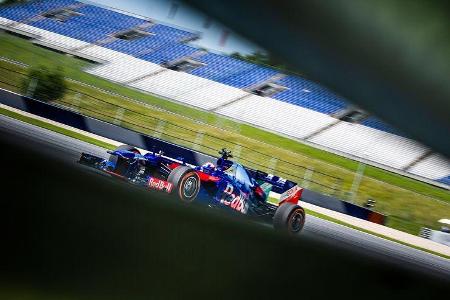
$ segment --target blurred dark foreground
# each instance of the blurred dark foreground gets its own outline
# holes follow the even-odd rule
[[[279,299],[289,296],[299,299],[340,298],[386,299],[392,297],[410,299],[432,298],[449,292],[449,282],[415,270],[410,270],[398,265],[303,237],[292,239],[274,233],[271,228],[246,222],[202,207],[186,207],[169,198],[149,193],[126,184],[114,183],[109,179],[24,148],[3,135],[0,139],[1,159],[1,239],[2,258],[0,273],[0,299],[201,299],[205,298],[232,299]]]

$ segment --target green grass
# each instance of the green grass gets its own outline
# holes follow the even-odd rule
[[[77,132],[56,126],[52,124],[23,115],[0,107],[0,114],[6,116],[19,120],[23,122],[53,131],[69,137],[77,139],[103,148],[112,150],[116,148],[115,146],[107,143],[85,135],[81,134]]]
[[[84,61],[38,47],[25,40],[6,34],[0,34],[0,56],[23,62],[29,65],[58,64],[64,67],[67,77],[112,92],[106,93],[85,85],[69,81],[69,92],[57,104],[74,109],[86,115],[110,122],[115,122],[117,113],[124,110],[120,125],[150,135],[160,137],[166,140],[210,154],[215,155],[220,148],[226,147],[234,151],[238,160],[250,167],[268,171],[273,157],[278,159],[273,169],[274,173],[302,184],[306,168],[315,169],[308,187],[316,191],[346,199],[354,179],[357,162],[248,125],[235,122],[204,111],[194,109],[115,84],[84,72],[83,69],[93,65]],[[396,217],[388,225],[411,233],[423,225],[433,228],[438,226],[436,220],[450,216],[450,192],[440,188],[374,167],[367,166],[356,199],[356,204],[362,204],[369,198],[377,200],[376,210]],[[19,84],[26,71],[23,67],[0,61],[0,86],[15,91],[19,91]],[[200,142],[200,146],[193,144],[196,140]],[[199,133],[204,133],[202,140]]]
[[[394,215],[390,215],[387,219],[387,221],[386,226],[400,230],[409,233],[413,235],[418,235],[420,232],[421,227],[420,224],[415,223]]]

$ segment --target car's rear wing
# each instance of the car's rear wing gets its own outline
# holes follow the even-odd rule
[[[281,194],[292,188],[294,186],[298,183],[283,178],[275,175],[271,174],[258,170],[252,170],[247,169],[254,179],[260,183],[263,182],[270,184],[272,187],[272,191],[276,193]]]
[[[279,204],[289,202],[297,204],[302,195],[303,189],[297,185],[297,183],[283,178],[275,175],[271,174],[258,170],[252,170],[247,169],[252,176],[257,182],[261,187],[267,196],[272,198],[276,198]]]
[[[301,198],[301,196],[303,192],[303,188],[302,188],[297,185],[293,186],[293,187],[282,194],[281,194],[279,199],[278,200],[278,204],[280,205],[284,203],[289,202],[294,204],[298,204],[298,202]]]

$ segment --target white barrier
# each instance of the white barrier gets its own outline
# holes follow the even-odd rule
[[[131,81],[141,77],[142,76],[148,75],[163,69],[158,65],[129,56],[127,57],[123,57],[122,59],[101,65],[87,70],[87,72],[116,82],[123,83]]]
[[[181,102],[204,109],[211,109],[232,100],[246,95],[247,93],[239,89],[221,84],[213,81],[182,72],[178,72],[170,70],[166,71],[156,75],[131,84],[130,85],[137,88]]]
[[[303,138],[316,131],[336,121],[337,120],[329,116],[291,104],[273,99],[253,95],[249,97],[226,106],[217,110],[218,113],[265,128],[298,138]]]
[[[427,151],[427,148],[412,140],[389,133],[361,125],[344,122],[340,123],[312,138],[310,141],[315,143],[365,159],[374,161],[394,168],[401,169],[413,162]]]

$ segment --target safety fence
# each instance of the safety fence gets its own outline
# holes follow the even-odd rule
[[[74,89],[69,86],[65,97],[57,101],[56,104],[81,114],[127,128],[193,149],[209,155],[216,155],[220,149],[225,148],[232,150],[234,159],[251,168],[273,173],[290,180],[298,182],[312,190],[329,195],[338,196],[342,188],[343,179],[314,169],[314,167],[300,164],[292,160],[288,160],[262,152],[237,136],[224,131],[219,123],[215,126],[205,126],[201,130],[160,117],[141,108],[124,105],[123,100],[111,97],[107,99],[98,97],[80,89]],[[1,76],[0,83],[16,91],[21,91],[18,83],[24,80],[27,75],[25,71],[15,70],[0,66],[1,71],[12,74],[12,76]],[[33,97],[33,86],[27,89],[27,96]],[[223,138],[224,133],[228,133],[229,138]],[[19,81],[15,76],[22,77]]]
[[[0,89],[0,102],[6,105],[79,129],[127,144],[130,144],[144,149],[151,150],[155,149],[162,150],[166,155],[174,157],[183,157],[187,163],[198,165],[215,160],[213,156],[157,138],[134,131],[115,124],[106,122],[86,116],[58,105],[50,104],[17,94],[6,90]],[[336,198],[322,194],[308,188],[306,188],[303,195],[302,200],[311,203],[340,212],[377,223],[384,224],[385,220],[384,215],[350,203],[342,201]]]

